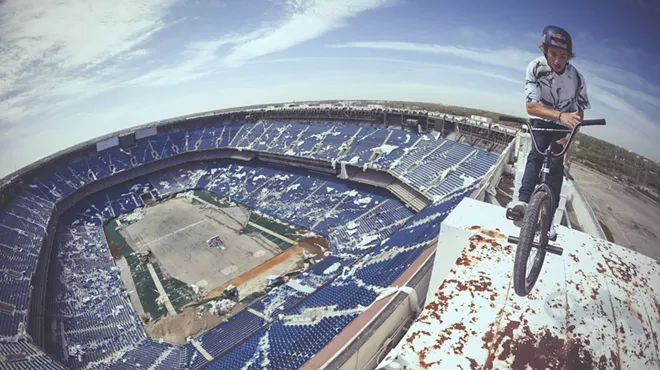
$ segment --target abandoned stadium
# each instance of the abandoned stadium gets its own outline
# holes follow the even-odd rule
[[[497,239],[492,229],[504,230],[502,215],[489,217],[501,206],[498,186],[505,171],[515,175],[514,165],[529,149],[522,133],[510,128],[463,117],[422,112],[346,107],[288,107],[204,113],[152,123],[79,144],[11,174],[0,182],[0,249],[3,274],[0,302],[0,368],[15,369],[258,369],[415,367],[433,363],[418,356],[432,340],[414,345],[423,336],[453,336],[452,332],[408,331],[421,326],[416,317],[428,318],[442,291],[445,306],[470,300],[456,291],[494,295],[493,290],[448,288],[450,276],[463,273],[462,253],[485,253],[467,246],[475,232]],[[607,245],[623,264],[635,261],[636,278],[645,280],[647,288],[629,308],[643,316],[642,329],[658,334],[658,264]],[[505,353],[502,366],[510,366],[518,351],[502,349],[502,336],[522,335],[500,332],[484,323],[491,332],[487,345],[480,344],[476,360],[448,350],[444,358],[457,357],[451,366],[493,363],[492,353]],[[572,235],[567,201],[574,212],[580,212],[581,229],[600,238],[597,222],[590,230],[588,208],[576,206],[582,198],[575,190],[563,199],[558,223],[566,226],[560,235]],[[658,364],[658,344],[650,341],[642,358],[646,364]],[[628,275],[627,285],[616,283],[630,297],[638,288]],[[583,359],[594,350],[582,341],[576,356]],[[628,353],[615,355],[618,363],[638,364]],[[497,288],[506,291],[506,274],[501,272]],[[510,296],[502,294],[503,300],[492,303],[509,307]],[[475,263],[465,276],[488,266]],[[624,340],[617,342],[618,349],[635,345]],[[451,239],[453,227],[465,243]],[[616,308],[605,316],[625,317]],[[479,208],[473,223],[469,207]],[[603,363],[615,363],[609,353]],[[461,320],[447,315],[447,323]]]

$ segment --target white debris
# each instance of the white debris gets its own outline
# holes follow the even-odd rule
[[[198,295],[201,293],[199,292],[204,292],[204,291],[199,285],[193,284],[189,286],[193,289],[194,294]]]
[[[223,315],[229,312],[234,307],[236,303],[232,301],[227,299],[223,299],[223,300],[218,301],[214,301],[208,302],[211,306],[208,312],[219,315]]]
[[[324,270],[323,273],[324,274],[331,274],[335,273],[341,266],[341,263],[337,262],[332,265]]]
[[[186,191],[188,192],[183,192],[179,193],[174,197],[177,198],[185,198],[189,200],[193,199],[194,193],[193,191]]]
[[[398,146],[394,145],[384,144],[372,150],[377,151],[379,151],[383,153],[384,155],[388,155],[394,150],[398,148]]]
[[[353,220],[352,220],[346,224],[346,228],[350,230],[353,229],[357,229],[355,228],[359,227],[359,224]]]
[[[247,175],[243,172],[239,173],[238,173],[231,175],[236,178],[241,179]]]
[[[369,204],[372,200],[372,198],[370,197],[365,197],[360,199],[354,200],[354,204],[358,205],[365,204]]]
[[[348,162],[348,164],[357,164],[359,159],[359,156],[355,156],[351,158]]]
[[[291,288],[304,293],[310,294],[314,292],[315,288],[310,287],[303,285],[299,282],[295,280],[290,281],[285,284]]]
[[[470,176],[468,175],[462,174],[459,176],[462,180],[463,178],[463,187],[467,187],[471,186],[475,181],[476,183],[476,178]]]
[[[161,306],[165,305],[165,303],[168,299],[168,297],[167,296],[159,295],[156,300],[156,303]]]
[[[290,177],[291,176],[287,174],[287,175],[276,174],[276,175],[272,177],[276,180],[282,180],[284,181],[289,179]]]
[[[334,192],[334,188],[330,187],[326,187],[328,193],[332,192],[333,190]]]
[[[169,190],[170,186],[169,182],[165,181],[160,181],[159,183],[163,188],[167,190],[168,188]]]
[[[300,186],[300,184],[298,183],[291,185],[290,186],[286,188],[285,192],[289,192],[290,190],[294,190],[294,191],[298,189]]]
[[[261,179],[266,179],[266,176],[264,175],[257,175],[259,176],[255,176],[253,179],[253,182],[259,181]]]
[[[356,248],[361,249],[363,249],[370,248],[372,242],[378,239],[378,235],[362,235],[362,239],[360,241],[356,246]]]
[[[356,189],[352,189],[343,193],[345,194],[343,195],[350,196],[354,197],[358,195],[359,195],[358,191],[354,190]]]
[[[411,136],[410,138],[410,134],[406,134],[406,140],[404,142],[405,144],[409,143]]]
[[[78,361],[82,361],[82,356],[85,355],[85,352],[80,344],[76,344],[74,345],[68,346],[68,350],[69,356],[73,357],[77,357]]]
[[[116,317],[117,316],[122,313],[121,312],[121,311],[124,307],[120,305],[119,305],[115,307],[115,308],[111,310],[111,314]]]
[[[439,195],[433,195],[433,202],[436,203],[442,202],[444,200],[445,196]]]
[[[139,221],[143,219],[145,216],[142,208],[137,208],[132,212],[127,214],[121,217],[120,220],[122,224],[118,224],[117,229],[120,229],[123,224],[131,224]]]

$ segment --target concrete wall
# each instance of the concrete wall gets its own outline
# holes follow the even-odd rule
[[[606,240],[605,234],[591,206],[586,198],[583,194],[576,182],[572,180],[565,181],[567,193],[567,199],[571,204],[575,214],[581,227],[584,232],[598,238]]]

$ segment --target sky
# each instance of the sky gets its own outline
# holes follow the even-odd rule
[[[576,58],[570,62],[585,76],[591,108],[584,118],[605,118],[609,125],[581,130],[660,162],[660,47],[660,2],[656,0],[600,0],[536,2],[523,1],[365,0],[57,0],[0,0],[0,177],[61,149],[108,133],[157,120],[209,110],[255,104],[328,99],[404,100],[450,104],[524,116],[524,74],[527,63],[541,55],[538,47],[543,27],[552,23],[569,30],[574,40]]]

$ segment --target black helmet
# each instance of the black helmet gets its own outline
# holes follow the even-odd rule
[[[572,39],[569,33],[561,27],[549,25],[544,28],[542,36],[542,44],[545,46],[553,46],[558,47],[567,51],[571,56],[573,53],[573,46]]]

